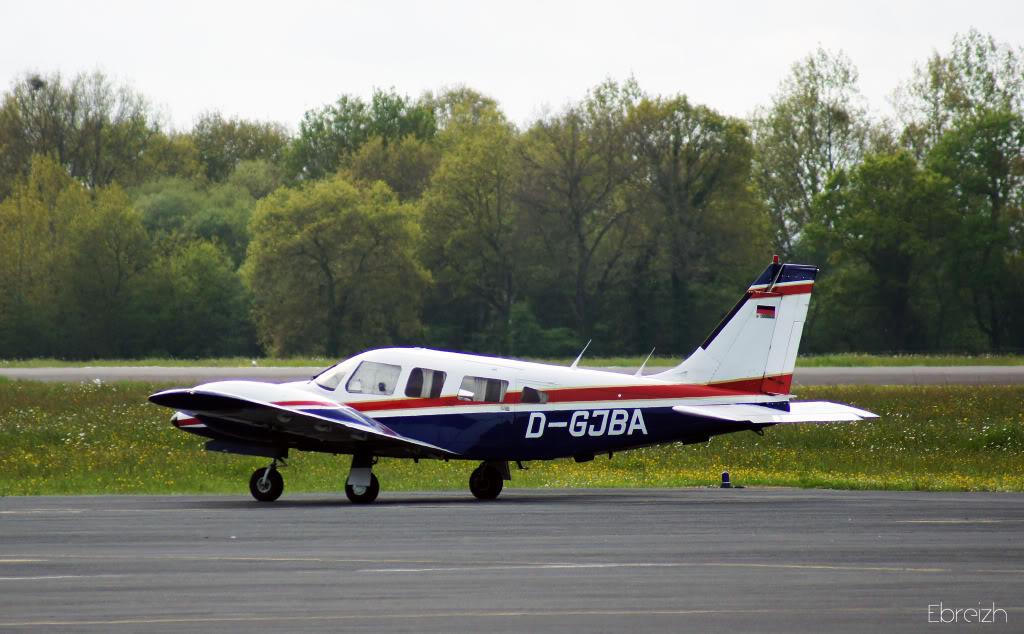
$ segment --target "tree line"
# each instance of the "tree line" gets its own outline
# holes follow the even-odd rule
[[[665,354],[687,354],[773,255],[822,267],[806,330],[803,351],[1000,351],[1024,349],[1024,51],[972,30],[914,67],[893,95],[894,117],[874,116],[858,90],[858,71],[844,54],[820,48],[795,63],[774,94],[747,119],[728,117],[683,95],[649,95],[632,79],[601,82],[580,99],[518,128],[495,100],[465,86],[412,97],[377,89],[368,101],[351,95],[307,112],[293,134],[285,125],[205,113],[185,132],[167,128],[145,97],[97,72],[70,77],[27,73],[13,81],[0,106],[0,358],[47,357],[67,358],[319,354],[340,357],[372,346],[408,344],[508,355],[565,356],[593,338],[598,354],[634,353],[656,347]]]

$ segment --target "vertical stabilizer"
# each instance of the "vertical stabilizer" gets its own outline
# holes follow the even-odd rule
[[[799,344],[817,271],[817,267],[797,264],[780,264],[776,258],[755,281],[736,305],[693,354],[677,367],[653,376],[671,381],[700,384],[715,384],[759,392],[784,394],[789,392]]]

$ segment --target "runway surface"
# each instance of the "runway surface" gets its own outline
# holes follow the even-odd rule
[[[1024,496],[1013,494],[830,491],[756,488],[725,490],[708,488],[667,490],[507,490],[496,502],[476,502],[468,492],[412,493],[384,492],[373,506],[352,506],[342,495],[288,495],[273,504],[260,504],[240,496],[193,496],[0,498],[0,630],[82,631],[309,630],[436,631],[920,631],[936,629],[941,609],[962,609],[952,630],[1019,631],[1024,627]],[[964,624],[963,608],[994,611],[995,624]]]
[[[155,382],[175,382],[189,386],[212,381],[236,379],[276,382],[294,381],[308,379],[324,368],[304,367],[253,367],[231,368],[202,367],[88,367],[84,368],[0,368],[0,375],[13,379],[84,382],[129,380]],[[946,367],[913,366],[909,367],[796,368],[793,383],[798,386],[860,384],[891,385],[963,385],[984,384],[1013,385],[1024,384],[1024,366],[968,366]],[[594,368],[633,374],[637,368]],[[647,368],[644,373],[648,374],[668,368]]]

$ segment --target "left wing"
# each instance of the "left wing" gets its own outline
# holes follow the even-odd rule
[[[311,394],[304,395],[303,399],[268,402],[207,388],[168,389],[150,396],[149,401],[195,416],[226,420],[249,426],[256,432],[263,431],[330,444],[333,449],[354,453],[362,452],[395,457],[450,457],[458,454],[431,444],[403,436],[353,408],[332,401],[318,400]]]
[[[739,404],[676,406],[671,409],[681,414],[733,422],[747,422],[755,424],[777,424],[811,422],[844,422],[857,421],[869,418],[878,418],[877,414],[851,406],[825,401],[790,402],[785,410],[756,404]]]

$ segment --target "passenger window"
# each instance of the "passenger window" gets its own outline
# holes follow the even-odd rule
[[[548,402],[549,396],[548,392],[539,390],[529,387],[523,387],[520,402],[523,403],[538,403],[542,404]]]
[[[463,380],[458,395],[459,400],[482,402],[502,402],[504,398],[508,385],[508,381],[496,379],[467,376]]]
[[[420,368],[415,368],[411,371],[405,392],[406,396],[417,398],[439,398],[446,378],[446,372]]]
[[[346,386],[347,391],[351,393],[357,393],[381,395],[390,395],[394,393],[398,377],[401,372],[400,366],[367,361],[363,361],[352,375]]]

